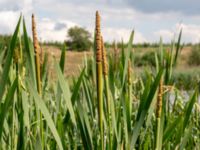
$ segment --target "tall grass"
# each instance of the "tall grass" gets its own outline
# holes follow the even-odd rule
[[[51,79],[48,74],[49,68],[47,64],[48,55],[45,55],[42,63],[38,63],[39,58],[37,48],[36,31],[34,31],[33,38],[33,43],[28,36],[24,19],[23,21],[23,33],[20,32],[21,22],[22,17],[20,17],[14,33],[10,42],[10,46],[0,53],[0,141],[0,149],[89,149],[191,149],[198,149],[200,145],[200,106],[198,101],[199,93],[198,83],[192,88],[195,89],[187,93],[191,96],[186,100],[176,86],[173,78],[174,70],[180,53],[181,45],[181,31],[177,41],[172,43],[171,50],[167,52],[162,49],[162,39],[160,43],[160,49],[155,55],[156,69],[145,71],[145,78],[138,77],[134,71],[134,52],[132,52],[132,45],[134,37],[134,32],[131,33],[129,42],[122,45],[114,59],[113,54],[108,52],[104,46],[103,37],[100,30],[100,16],[97,11],[96,16],[95,33],[94,58],[86,58],[84,67],[80,69],[80,76],[69,81],[64,75],[65,63],[65,48],[63,48],[59,63],[55,58],[54,63],[55,79]]]

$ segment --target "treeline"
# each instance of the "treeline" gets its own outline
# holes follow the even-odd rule
[[[53,41],[45,41],[41,42],[41,45],[52,46],[59,47],[57,48],[62,48],[64,43],[67,46],[67,50],[78,51],[86,51],[91,49],[93,44],[93,40],[90,32],[88,31],[84,28],[75,26],[75,27],[70,28],[67,32],[66,37],[66,39],[62,40],[65,42]],[[155,48],[159,47],[159,42],[149,43],[145,42],[143,43],[133,43],[133,45],[131,45],[135,48]],[[0,48],[4,45],[8,46],[9,42],[11,38],[11,35],[4,35],[0,34]],[[106,49],[107,48],[111,48],[115,47],[122,48],[122,42],[116,42],[112,41],[114,42],[105,42]],[[197,46],[200,44],[198,43],[194,44],[192,43],[185,43],[184,46]],[[163,43],[163,47],[170,47],[171,43]],[[127,45],[124,41],[123,46],[126,47],[127,47]]]

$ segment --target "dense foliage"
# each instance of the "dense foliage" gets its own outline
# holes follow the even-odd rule
[[[23,21],[23,38],[19,35],[19,30],[21,26],[21,17],[8,47],[0,52],[0,149],[61,149],[114,149],[155,149],[159,150],[164,149],[198,149],[200,146],[200,106],[198,101],[199,89],[198,84],[194,85],[192,92],[186,92],[189,97],[185,97],[176,87],[172,77],[177,59],[176,54],[179,54],[180,39],[181,33],[179,36],[179,40],[169,53],[163,53],[162,42],[160,44],[160,49],[155,55],[156,68],[151,71],[144,71],[145,80],[135,75],[134,70],[134,62],[131,55],[134,31],[131,34],[127,49],[122,46],[119,56],[114,59],[112,54],[106,57],[108,66],[107,74],[97,74],[98,67],[101,67],[102,59],[96,62],[95,58],[86,58],[84,68],[81,69],[80,77],[75,78],[70,85],[69,80],[65,78],[63,73],[65,66],[65,50],[63,48],[59,63],[54,59],[55,79],[49,78],[48,72],[49,68],[47,64],[48,57],[45,54],[41,62],[41,67],[38,68],[38,63],[34,54],[35,43],[33,44],[27,34],[25,23]],[[101,89],[97,89],[97,80],[101,78],[102,84]],[[101,96],[103,103],[102,107],[99,107],[99,96]],[[36,76],[39,68],[41,71],[40,77]],[[94,56],[97,51],[97,47],[94,50]],[[41,86],[41,91],[38,90],[38,86]],[[104,115],[99,119],[100,114]],[[6,53],[6,58],[2,56]],[[103,130],[99,130],[101,125]],[[23,40],[24,44],[20,44]]]
[[[143,56],[139,55],[135,55],[134,58],[134,62],[135,66],[139,67],[144,66],[151,66],[155,67],[156,65],[155,56],[155,52],[151,51],[150,52],[148,51],[145,53],[141,55]]]
[[[66,42],[69,47],[69,49],[73,50],[82,51],[86,50],[90,50],[92,42],[91,44],[91,34],[85,29],[81,27],[76,26],[71,28],[68,31],[68,40]]]
[[[6,46],[7,48],[9,46],[9,42],[11,38],[11,36],[9,35],[0,35],[0,49]]]
[[[200,66],[200,44],[193,46],[193,48],[190,53],[189,56],[189,57],[188,61],[189,65],[194,66]]]

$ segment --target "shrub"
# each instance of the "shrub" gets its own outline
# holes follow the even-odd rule
[[[192,66],[193,64],[193,66],[197,66],[200,65],[200,45],[196,46],[195,45],[191,51],[190,56],[189,54],[188,64]]]
[[[80,51],[89,50],[91,46],[91,44],[92,44],[90,40],[91,36],[91,35],[86,29],[76,26],[71,28],[68,31],[68,37],[70,39],[66,41],[67,45],[71,50],[75,50]]]
[[[177,88],[185,90],[189,90],[193,89],[200,80],[200,70],[198,70],[194,69],[196,70],[184,71],[186,70],[182,71],[176,71],[172,76],[172,80],[174,84],[175,84]]]
[[[135,61],[134,61],[136,66],[140,67],[143,66],[154,66],[155,68],[156,64],[155,59],[155,54],[152,50],[151,52],[147,52],[141,56],[140,55],[136,55],[135,57]]]

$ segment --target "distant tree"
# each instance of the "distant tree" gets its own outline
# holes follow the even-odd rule
[[[67,33],[68,40],[66,41],[67,45],[71,50],[75,50],[80,51],[89,50],[91,46],[92,43],[90,39],[91,39],[91,34],[85,29],[81,27],[76,26],[74,27],[73,27],[68,30],[68,35]]]

